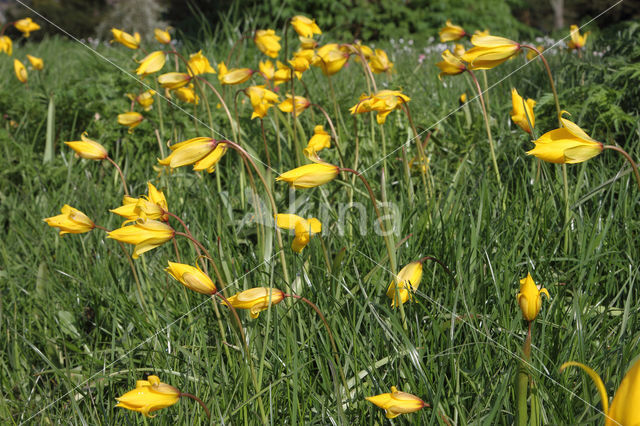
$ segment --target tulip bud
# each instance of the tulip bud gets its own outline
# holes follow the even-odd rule
[[[547,298],[551,298],[546,288],[538,288],[529,273],[526,277],[520,280],[520,291],[517,295],[517,300],[522,312],[524,319],[528,321],[534,321],[540,310],[542,301],[541,294],[545,294]]]

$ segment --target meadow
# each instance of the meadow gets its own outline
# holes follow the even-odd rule
[[[260,61],[277,61],[261,52],[252,38],[230,28],[195,41],[172,34],[172,43],[164,45],[147,33],[136,50],[119,43],[94,43],[57,36],[35,43],[23,38],[14,41],[12,56],[0,52],[0,145],[0,221],[5,234],[0,243],[0,359],[2,399],[0,414],[3,424],[500,424],[603,424],[605,408],[591,378],[578,368],[559,369],[564,362],[576,361],[594,368],[611,397],[639,355],[638,185],[628,161],[611,148],[576,164],[553,164],[525,153],[535,148],[532,141],[559,127],[556,104],[542,60],[519,51],[492,69],[474,70],[487,112],[486,118],[470,71],[438,77],[442,52],[455,46],[435,39],[393,39],[369,45],[385,51],[394,67],[371,74],[371,56],[349,40],[333,40],[330,31],[315,35],[315,51],[329,43],[350,43],[333,49],[347,56],[334,74],[315,65],[278,85],[257,71],[240,84],[223,84],[221,66],[259,70]],[[579,52],[568,49],[569,30],[556,39],[518,41],[543,46],[564,115],[598,142],[623,148],[634,159],[639,159],[640,23],[630,22],[607,31],[594,31]],[[148,181],[167,199],[159,220],[177,232],[134,260],[132,244],[119,244],[110,232],[148,222],[145,198],[134,202],[136,217],[124,218],[108,211],[122,206],[126,191],[134,198],[148,195]],[[211,414],[186,396],[150,413],[155,419],[116,406],[117,400],[150,375],[201,400]],[[158,162],[179,150],[168,147],[198,137],[227,144],[212,173]],[[184,61],[200,50],[215,71],[189,76],[191,103],[157,83],[161,73],[194,71]],[[365,398],[390,392],[392,385],[429,405],[391,418]],[[83,212],[99,227],[61,236],[42,219],[57,216],[65,203]],[[196,291],[165,271],[170,261],[194,266],[207,273],[217,291]],[[524,318],[517,297],[526,274],[548,291],[535,318]],[[240,303],[231,310],[222,299],[255,287],[275,288],[262,312],[246,312]],[[533,133],[526,133],[511,119],[512,89],[536,101]],[[65,142],[81,140],[82,133],[101,144],[126,179],[126,186],[110,160],[79,158]],[[310,188],[296,188],[275,178],[306,164],[323,167],[319,160],[335,166],[328,176],[303,176]],[[400,91],[411,100],[392,99],[385,122],[380,125],[374,105],[361,97],[383,90]],[[264,84],[279,96],[257,119],[245,88]],[[281,38],[277,58],[284,62],[301,46],[293,27],[274,28]],[[141,77],[135,71],[148,53],[172,51],[159,71]],[[305,147],[319,124],[330,137],[330,147],[305,156]],[[310,103],[296,108],[298,117],[277,107],[292,90]],[[131,132],[116,117],[132,109],[144,118]],[[274,214],[295,214],[305,219],[284,229],[275,226]],[[14,74],[14,57],[28,64],[28,82],[22,83]],[[134,98],[150,88],[154,91],[152,108],[146,111]],[[396,278],[402,268],[419,261],[421,274]],[[42,71],[29,66],[25,54],[44,59]],[[638,390],[619,404],[638,402]],[[469,36],[456,42],[471,50]],[[313,229],[310,218],[318,218],[322,230]]]

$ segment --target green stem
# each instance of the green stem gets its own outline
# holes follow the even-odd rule
[[[639,190],[640,190],[640,174],[639,172],[636,164],[627,152],[621,148],[613,145],[603,145],[603,149],[610,149],[618,152],[624,156],[631,166],[633,170]]]
[[[517,379],[517,426],[527,426],[528,422],[528,415],[527,398],[529,383],[529,376],[526,365],[530,362],[531,346],[531,342],[532,322],[529,320],[527,337],[523,347],[523,359],[518,370]]]

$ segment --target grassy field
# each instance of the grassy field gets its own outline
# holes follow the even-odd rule
[[[351,116],[348,111],[368,89],[361,65],[353,58],[330,81],[314,66],[294,88],[327,111],[339,134],[340,157],[334,145],[320,154],[325,161],[362,171],[394,227],[391,242],[397,268],[430,255],[447,267],[426,260],[421,285],[403,308],[406,324],[385,295],[393,274],[384,239],[377,233],[374,209],[362,184],[347,172],[319,188],[291,190],[275,176],[306,162],[300,152],[318,124],[328,125],[317,107],[301,113],[297,127],[291,117],[273,107],[263,121],[272,168],[268,168],[259,120],[250,120],[251,104],[244,95],[238,95],[239,143],[253,155],[274,194],[278,211],[319,218],[324,226],[300,255],[289,249],[294,233],[282,232],[283,249],[279,247],[266,193],[254,171],[250,174],[237,153],[229,149],[212,175],[182,167],[166,174],[153,169],[172,144],[198,136],[234,139],[228,118],[211,91],[206,94],[212,110],[211,124],[204,107],[158,98],[131,135],[115,119],[131,106],[126,94],[145,90],[130,73],[137,65],[124,45],[97,45],[98,54],[74,41],[56,38],[14,46],[13,57],[24,58],[26,53],[44,58],[45,70],[30,70],[27,88],[14,77],[12,58],[0,55],[0,110],[4,115],[0,132],[0,218],[4,235],[0,242],[0,359],[2,399],[0,417],[4,424],[148,424],[142,415],[115,407],[116,399],[149,374],[205,401],[214,424],[514,424],[517,411],[516,376],[522,364],[527,327],[516,301],[520,279],[529,274],[550,293],[533,325],[528,405],[532,424],[603,424],[599,395],[589,378],[577,369],[560,374],[557,368],[569,359],[586,363],[601,375],[611,396],[639,353],[638,188],[627,162],[610,150],[582,164],[568,165],[570,221],[566,224],[562,168],[526,155],[532,139],[509,120],[512,87],[536,102],[536,135],[558,128],[554,101],[541,61],[526,62],[522,55],[478,76],[484,85],[502,185],[496,181],[478,98],[467,74],[439,79],[436,63],[445,47],[429,40],[396,40],[379,43],[394,63],[393,73],[376,75],[378,89],[400,89],[409,96],[413,120],[422,137],[431,135],[426,146],[429,170],[424,184],[419,166],[407,171],[404,160],[420,157],[407,117],[398,109],[380,127],[373,113]],[[87,234],[60,236],[41,219],[59,214],[64,203],[76,207],[106,229],[119,228],[124,219],[108,212],[122,204],[123,187],[111,163],[77,159],[63,141],[78,140],[83,131],[104,145],[124,172],[132,196],[146,195],[148,180],[165,193],[169,207],[210,251],[229,295],[252,287],[271,286],[311,299],[325,315],[338,347],[335,358],[326,329],[314,311],[300,300],[287,299],[254,319],[239,311],[250,356],[246,356],[230,309],[180,285],[164,271],[168,261],[196,264],[199,256],[186,238],[178,238],[133,260],[140,292],[125,252],[98,228]],[[639,137],[637,23],[590,40],[582,58],[560,46],[547,50],[563,110],[594,139],[622,147],[640,159]],[[364,397],[388,392],[391,386],[420,397],[431,407],[390,420]],[[184,398],[178,404],[154,413],[156,424],[209,424],[202,408]],[[225,61],[234,41],[220,34],[199,44],[187,42],[177,48],[185,55],[202,49],[213,65]],[[233,64],[255,69],[264,57],[249,40],[235,47]],[[215,74],[204,76],[220,89],[233,115],[235,91],[250,84],[220,88]],[[465,91],[470,101],[460,108],[458,98]],[[142,81],[157,89],[154,75]],[[290,30],[289,51],[298,44]],[[52,102],[56,120],[46,118]],[[162,72],[174,70],[172,58]],[[282,99],[289,86],[279,86]],[[148,51],[161,48],[149,41]]]

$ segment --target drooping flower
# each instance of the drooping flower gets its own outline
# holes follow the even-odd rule
[[[138,95],[131,94],[127,94],[127,97],[133,101],[137,102],[145,111],[151,110],[154,100],[153,96],[157,93],[152,89],[150,89],[143,92]]]
[[[143,196],[136,198],[125,196],[123,202],[123,206],[109,210],[113,213],[126,218],[129,221],[140,219],[151,219],[155,220],[168,221],[168,205],[163,192],[158,190],[151,182],[148,182],[148,196]]]
[[[538,288],[529,272],[526,278],[520,279],[520,291],[517,295],[517,300],[522,312],[524,319],[528,321],[534,321],[541,308],[542,301],[541,294],[545,294],[548,300],[550,297],[549,293],[546,288]]]
[[[114,38],[111,42],[117,42],[131,49],[138,49],[140,42],[140,34],[136,31],[133,36],[130,34],[116,28],[112,28],[111,31]]]
[[[306,98],[301,96],[295,95],[295,115],[296,117],[300,114],[311,105],[310,101]],[[278,107],[281,111],[289,113],[294,113],[294,102],[290,94],[286,94],[286,99],[279,104]]]
[[[253,70],[246,68],[237,68],[227,69],[226,65],[222,61],[218,66],[218,77],[220,84],[225,85],[234,85],[243,83],[250,79],[253,73]]]
[[[189,75],[199,75],[205,73],[216,73],[215,69],[211,66],[207,58],[203,55],[201,51],[196,52],[198,53],[191,54],[188,63],[188,71]]]
[[[85,131],[81,136],[81,141],[73,141],[65,142],[65,144],[75,151],[76,155],[80,157],[85,159],[96,160],[102,160],[107,158],[108,154],[107,150],[99,143],[88,138]]]
[[[174,278],[188,288],[202,294],[211,295],[216,293],[216,287],[211,278],[198,268],[185,264],[170,262],[169,260],[168,265],[165,271]]]
[[[177,89],[184,86],[188,84],[192,77],[188,73],[174,72],[170,72],[160,75],[158,78],[158,82],[163,88],[170,89]]]
[[[145,119],[141,114],[136,112],[131,111],[124,113],[118,115],[118,123],[129,128],[127,133],[132,133],[135,127],[136,127]]]
[[[44,63],[42,59],[31,55],[27,54],[27,58],[34,69],[38,70],[42,70],[44,66]]]
[[[4,35],[0,37],[0,52],[3,52],[10,56],[12,55],[12,42],[11,40],[8,36]]]
[[[28,79],[28,75],[27,71],[22,62],[17,59],[14,59],[14,71],[17,78],[21,83],[26,83]]]
[[[440,41],[444,43],[451,41],[455,41],[467,35],[467,34],[462,27],[452,24],[450,20],[447,20],[445,26],[439,30]]]
[[[350,45],[351,49],[353,50],[356,55],[356,60],[359,61],[360,59],[360,54],[361,52],[365,59],[369,60],[374,54],[373,50],[369,47],[365,45],[361,44],[360,40]]]
[[[459,98],[459,102],[460,106],[464,105],[467,101],[467,95],[466,93],[462,93]]]
[[[307,147],[303,151],[305,157],[313,161],[318,161],[317,153],[323,149],[331,147],[331,137],[321,124],[314,127],[314,134],[309,141]]]
[[[254,319],[258,318],[260,312],[269,308],[269,305],[274,305],[280,303],[284,298],[284,293],[280,290],[273,288],[258,287],[240,292],[228,298],[227,300],[230,305],[237,309],[249,309],[251,317]],[[228,304],[224,300],[222,304]]]
[[[135,245],[134,251],[132,256],[135,260],[142,254],[165,243],[173,238],[175,234],[175,230],[170,226],[160,221],[149,219],[138,219],[135,224],[122,227],[109,232],[106,237],[125,243]]]
[[[299,36],[308,38],[312,38],[314,34],[322,34],[322,32],[314,20],[311,19],[304,16],[299,15],[295,16],[291,20],[291,24]]]
[[[269,60],[265,60],[267,61],[260,61],[259,64],[259,71],[262,76],[267,80],[271,80],[274,78],[275,70],[273,63]]]
[[[269,108],[279,101],[278,95],[275,93],[265,88],[265,85],[249,86],[244,92],[249,96],[253,109],[251,119],[265,117]]]
[[[370,96],[361,95],[359,102],[350,109],[351,114],[356,114],[373,111],[377,112],[376,120],[378,124],[385,124],[386,118],[393,110],[401,108],[403,103],[409,102],[410,98],[399,91],[389,90],[381,90]]]
[[[386,295],[392,300],[392,307],[399,307],[398,298],[399,295],[402,305],[410,298],[411,294],[416,291],[421,281],[423,268],[421,262],[416,261],[408,264],[402,268],[395,279],[389,284]]]
[[[546,133],[535,141],[535,148],[527,152],[528,155],[533,155],[547,162],[562,164],[572,164],[585,161],[601,153],[603,149],[603,144],[593,139],[574,123],[562,117],[560,117],[563,127]]]
[[[293,169],[282,174],[276,178],[276,181],[285,181],[295,188],[310,188],[322,185],[336,178],[339,172],[339,168],[334,165],[323,163],[315,163],[313,164],[309,164]]]
[[[136,383],[136,388],[117,398],[118,404],[115,406],[142,413],[146,417],[156,417],[148,415],[151,412],[174,405],[179,401],[180,395],[180,391],[174,387],[160,381],[159,376],[151,375],[145,380],[138,380]]]
[[[343,68],[349,58],[349,54],[346,50],[341,48],[337,43],[329,43],[316,50],[316,55],[312,61],[312,65],[320,67],[324,75],[330,76],[335,74]]]
[[[571,41],[569,41],[568,45],[569,49],[573,49],[578,50],[582,49],[585,46],[589,32],[585,32],[582,36],[577,25],[571,25],[570,30]]]
[[[284,64],[279,61],[276,62],[277,68],[278,69],[274,72],[273,77],[274,84],[277,86],[281,84],[285,83],[291,80],[292,76],[291,68]]]
[[[199,101],[199,96],[195,92],[194,88],[192,84],[188,86],[184,86],[174,90],[175,95],[181,100],[185,102],[198,105]]]
[[[172,153],[164,159],[158,160],[159,164],[169,166],[173,168],[194,164],[193,171],[207,170],[210,174],[214,171],[216,165],[226,151],[227,147],[226,143],[218,141],[209,137],[197,137],[170,146]]]
[[[443,61],[436,63],[436,65],[441,71],[438,76],[441,79],[443,75],[456,75],[465,72],[467,68],[464,62],[457,56],[453,54],[447,49],[442,54]]]
[[[385,410],[387,419],[394,418],[401,414],[411,413],[419,410],[428,405],[418,397],[412,394],[398,391],[396,387],[392,385],[390,393],[385,393],[370,397],[366,397],[366,400]]]
[[[476,46],[466,51],[462,58],[464,61],[469,63],[469,69],[490,69],[502,63],[511,57],[519,53],[521,49],[520,43],[502,37],[492,36],[484,36],[474,35],[471,39],[471,43]]]
[[[136,71],[137,75],[145,76],[156,72],[160,70],[164,67],[165,63],[165,53],[162,51],[154,51],[141,60],[140,64]]]
[[[533,111],[536,101],[532,99],[527,99],[526,101],[520,96],[515,88],[512,88],[512,108],[510,115],[513,122],[526,132],[531,134],[532,130],[529,124],[530,121],[531,126],[535,127],[535,116]]]
[[[370,57],[369,62],[371,69],[374,73],[381,73],[390,71],[393,67],[394,63],[389,60],[385,51],[381,49],[376,49],[375,54]]]
[[[281,48],[279,41],[281,37],[275,34],[275,30],[269,29],[267,30],[257,30],[254,37],[254,41],[259,50],[266,55],[272,58],[276,58]]]
[[[27,17],[14,22],[14,27],[24,34],[23,35],[27,38],[30,37],[30,32],[32,32],[41,29],[40,25],[32,21],[31,17]]]
[[[640,424],[640,412],[638,409],[640,402],[640,360],[637,360],[624,376],[615,394],[610,407],[607,394],[606,389],[599,375],[592,369],[584,364],[573,361],[564,363],[560,368],[561,373],[566,367],[573,366],[577,366],[584,370],[591,378],[594,382],[600,394],[602,405],[602,410],[605,416],[605,426],[622,425],[636,425]]]
[[[162,44],[169,44],[171,41],[171,36],[169,32],[170,28],[171,27],[169,27],[164,30],[157,28],[154,29],[154,36],[157,41]]]
[[[43,219],[49,226],[59,228],[59,235],[63,235],[69,233],[79,234],[88,232],[95,228],[94,222],[82,212],[66,204],[61,209],[62,214],[55,216]]]
[[[321,232],[321,223],[318,219],[314,218],[305,219],[294,214],[276,214],[275,217],[277,226],[282,229],[294,230],[295,236],[291,246],[293,251],[297,253],[301,253],[305,246],[309,243],[310,239],[313,235]]]
[[[294,53],[294,58],[288,61],[295,73],[297,78],[300,79],[304,71],[309,70],[310,62],[308,53],[309,51],[298,51]],[[313,50],[309,52],[313,54]]]

